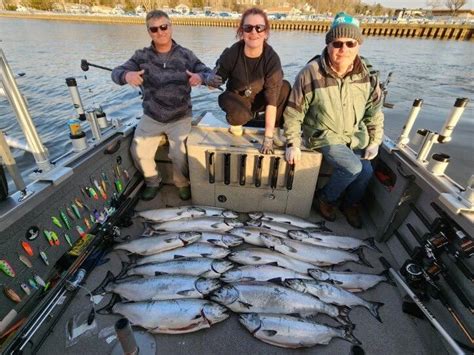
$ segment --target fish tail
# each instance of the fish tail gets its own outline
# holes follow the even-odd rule
[[[326,221],[323,221],[325,220],[314,223],[318,226],[315,229],[317,228],[319,231],[324,232],[334,232],[325,225]]]
[[[373,316],[381,323],[383,323],[379,314],[379,308],[383,306],[384,304],[385,303],[377,302],[369,302],[369,306],[368,309]]]
[[[116,303],[121,301],[121,297],[119,295],[115,294],[114,293],[109,302],[109,303],[102,308],[98,310],[97,311],[98,314],[107,315],[113,314],[112,313],[112,309],[113,307]]]
[[[343,331],[343,335],[341,338],[352,343],[353,344],[357,345],[361,345],[362,344],[352,333],[355,326],[349,326],[341,326],[336,328],[338,329],[342,329]]]
[[[337,307],[339,311],[339,315],[336,318],[339,322],[345,326],[353,326],[353,325],[349,317],[350,308],[345,306],[341,306],[343,307]]]
[[[385,270],[378,275],[380,276],[384,276],[385,278],[386,279],[382,282],[385,282],[393,286],[396,286],[396,284],[390,275],[390,273],[388,269]]]
[[[109,283],[115,279],[115,278],[112,272],[110,271],[108,271],[104,279],[98,287],[91,292],[93,294],[91,295],[96,295],[106,293],[105,288],[107,285]]]
[[[120,272],[116,277],[116,279],[119,279],[125,276],[130,268],[131,264],[132,263],[128,262],[122,261],[122,268]]]
[[[363,240],[363,241],[367,247],[380,253],[382,253],[382,251],[377,247],[375,243],[375,239],[372,237],[368,238]]]
[[[362,248],[361,248],[357,250],[356,253],[359,257],[359,262],[357,263],[364,265],[369,266],[367,267],[373,268],[373,267],[370,263],[366,258]]]

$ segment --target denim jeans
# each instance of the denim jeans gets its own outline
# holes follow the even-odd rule
[[[370,161],[361,159],[361,155],[363,154],[363,150],[353,150],[342,144],[326,146],[318,149],[323,155],[326,162],[330,164],[333,168],[333,173],[328,182],[318,193],[320,198],[324,201],[334,205],[344,192],[343,206],[352,206],[358,203],[362,200],[368,184],[373,174],[373,169]]]

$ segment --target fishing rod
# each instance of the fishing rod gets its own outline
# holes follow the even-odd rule
[[[457,355],[464,355],[465,353],[457,343],[441,325],[437,320],[433,314],[431,313],[410,288],[403,280],[399,273],[394,270],[389,263],[383,256],[379,260],[389,272],[393,278],[405,291],[409,296],[416,304],[430,322],[438,331],[451,347]]]

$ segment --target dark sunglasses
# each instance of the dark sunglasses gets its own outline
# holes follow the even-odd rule
[[[357,46],[358,42],[356,41],[345,41],[347,42],[339,41],[333,41],[332,44],[333,47],[337,49],[339,49],[343,47],[343,45],[346,45],[347,48],[353,48]]]
[[[157,33],[159,29],[160,30],[163,31],[163,32],[168,30],[170,26],[169,24],[162,24],[164,25],[157,26],[153,26],[148,28],[150,32],[155,33]]]
[[[255,25],[249,25],[247,24],[242,26],[244,32],[249,33],[250,33],[255,29],[257,33],[260,33],[265,31],[266,30],[266,26],[262,24]]]

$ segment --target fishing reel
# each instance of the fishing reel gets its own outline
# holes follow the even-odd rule
[[[422,300],[427,301],[431,297],[435,299],[439,298],[439,290],[433,281],[438,279],[438,275],[442,272],[442,268],[436,261],[432,261],[427,267],[411,259],[407,259],[400,269],[400,274],[404,277],[407,283],[416,295]]]

